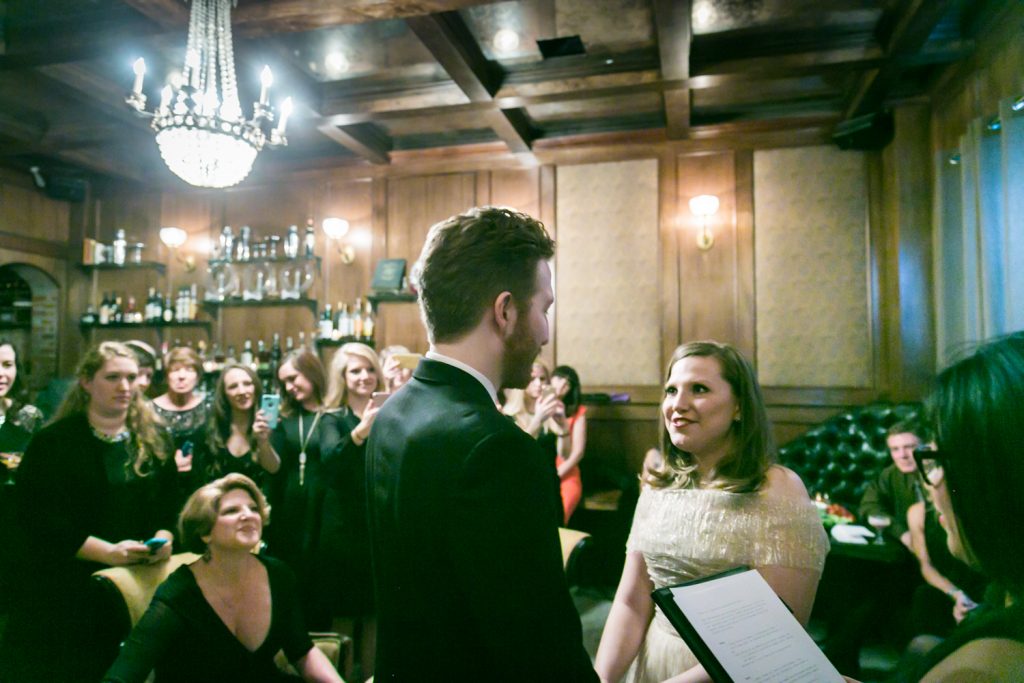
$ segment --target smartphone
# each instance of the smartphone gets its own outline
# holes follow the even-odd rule
[[[188,440],[182,444],[180,449],[183,456],[187,457],[193,455],[194,445],[192,441]]]
[[[267,422],[270,429],[275,429],[278,423],[279,418],[280,398],[279,394],[262,394],[261,399],[260,409],[264,414]]]
[[[151,553],[155,553],[167,543],[169,539],[155,537],[143,542],[149,549]]]
[[[544,385],[541,391],[541,398],[549,398],[555,396],[555,389],[550,385]]]
[[[377,407],[381,407],[390,395],[390,392],[373,392],[371,399],[372,404]]]
[[[392,358],[396,359],[399,368],[413,370],[415,370],[423,356],[417,353],[394,353]]]

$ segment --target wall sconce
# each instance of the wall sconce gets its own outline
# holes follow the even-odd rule
[[[708,227],[708,218],[718,212],[720,203],[718,197],[713,195],[701,195],[693,197],[689,201],[689,206],[692,213],[701,218],[702,228],[696,239],[698,248],[704,251],[708,250],[714,245],[714,236]]]
[[[177,261],[183,264],[186,272],[190,273],[195,270],[195,261],[193,256],[182,257],[177,250],[187,241],[188,235],[185,230],[177,227],[162,227],[159,232],[160,241],[173,252]]]
[[[327,237],[336,243],[337,249],[343,264],[350,265],[355,261],[355,248],[350,244],[338,244],[338,241],[348,233],[350,226],[349,222],[344,219],[336,217],[328,217],[323,220],[322,224],[322,228]]]

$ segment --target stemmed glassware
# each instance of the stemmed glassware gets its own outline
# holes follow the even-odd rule
[[[876,530],[876,536],[873,542],[877,545],[882,545],[885,543],[883,533],[891,525],[892,521],[891,517],[886,514],[872,514],[868,516],[868,523]]]

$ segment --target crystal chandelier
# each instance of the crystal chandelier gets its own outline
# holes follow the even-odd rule
[[[152,125],[162,158],[171,171],[190,184],[199,187],[222,188],[236,185],[248,175],[259,151],[267,144],[274,146],[286,145],[285,126],[292,109],[292,99],[287,97],[281,104],[279,120],[274,128],[275,110],[269,103],[268,92],[273,80],[268,66],[262,71],[260,99],[253,106],[253,117],[247,120],[243,118],[237,89],[230,24],[230,11],[234,0],[192,0],[184,67],[181,80],[162,88],[159,108],[154,112],[146,112],[146,96],[141,92],[146,63],[140,58],[136,62],[134,87],[126,102],[142,115],[153,117]]]

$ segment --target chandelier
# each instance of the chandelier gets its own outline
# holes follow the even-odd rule
[[[264,67],[261,77],[260,99],[253,106],[253,117],[247,120],[243,117],[237,89],[230,24],[230,11],[234,0],[193,0],[182,76],[162,89],[159,107],[153,112],[146,111],[146,96],[142,91],[145,63],[140,57],[134,64],[135,79],[133,90],[125,101],[141,115],[154,117],[152,123],[161,156],[170,170],[189,184],[200,187],[221,188],[236,185],[248,175],[257,155],[265,145],[286,146],[285,127],[293,107],[290,96],[281,103],[279,119],[275,128],[275,109],[270,105],[268,93],[273,80],[269,67]]]

